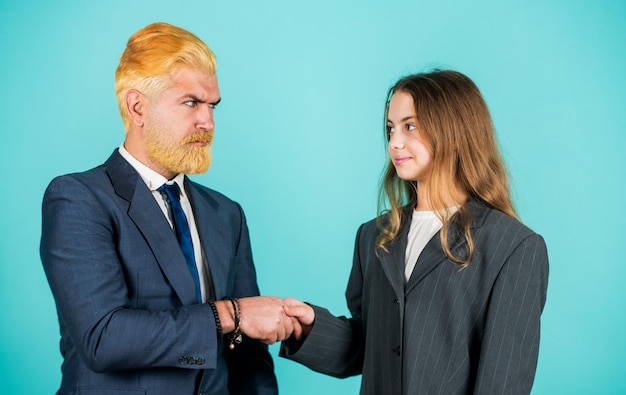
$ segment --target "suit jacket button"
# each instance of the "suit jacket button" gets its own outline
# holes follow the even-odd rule
[[[204,357],[200,357],[197,359],[197,363],[200,365],[203,365],[206,361]]]
[[[179,363],[185,365],[183,364],[188,364],[189,362],[189,358],[185,356],[183,356],[179,358]]]

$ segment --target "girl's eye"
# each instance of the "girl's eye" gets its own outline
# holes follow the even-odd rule
[[[417,128],[414,127],[416,126],[412,124],[408,124],[405,126],[407,131],[413,131]]]

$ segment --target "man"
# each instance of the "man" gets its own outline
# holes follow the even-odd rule
[[[220,99],[213,52],[193,34],[172,25],[157,22],[131,36],[116,71],[116,95],[126,131],[126,140],[103,165],[86,172],[62,176],[52,181],[44,196],[40,255],[57,307],[61,332],[62,382],[58,394],[277,394],[272,360],[265,344],[286,339],[294,329],[291,319],[285,316],[280,299],[259,296],[245,216],[240,206],[222,195],[191,181],[184,175],[203,173],[209,168],[214,125],[213,112]]]

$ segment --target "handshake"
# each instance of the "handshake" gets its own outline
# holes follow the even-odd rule
[[[267,344],[273,344],[293,336],[296,340],[300,340],[308,335],[313,325],[315,314],[312,307],[296,299],[291,298],[281,299],[277,297],[265,296],[259,296],[238,299],[239,330],[248,337],[259,340]],[[215,303],[224,334],[235,330],[234,309],[229,301],[219,301]]]

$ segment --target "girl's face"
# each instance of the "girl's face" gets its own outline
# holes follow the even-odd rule
[[[388,147],[389,155],[399,177],[404,180],[422,183],[427,181],[432,168],[432,154],[423,138],[424,131],[417,130],[417,117],[415,112],[414,103],[412,96],[405,92],[399,91],[394,93],[390,101],[387,117]]]

